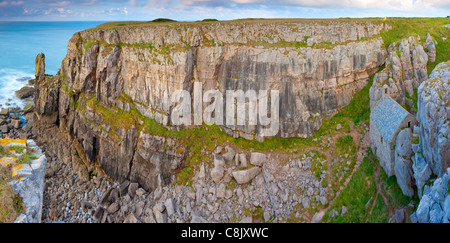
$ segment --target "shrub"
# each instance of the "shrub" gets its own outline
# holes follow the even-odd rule
[[[155,19],[149,22],[159,22],[157,23],[162,22],[178,22],[176,21],[171,19],[163,18],[159,18]]]

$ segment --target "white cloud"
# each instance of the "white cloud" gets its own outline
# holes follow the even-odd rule
[[[64,7],[69,5],[70,3],[70,1],[61,1],[59,2],[53,3],[49,3],[48,6],[53,7]]]
[[[10,5],[13,6],[19,6],[24,4],[26,2],[22,1],[4,1],[0,2],[0,7],[5,7]]]

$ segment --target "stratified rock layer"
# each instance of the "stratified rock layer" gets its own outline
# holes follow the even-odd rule
[[[144,130],[148,117],[175,130],[170,118],[175,105],[170,102],[170,96],[177,90],[183,89],[189,91],[194,102],[194,82],[201,82],[203,91],[214,89],[219,91],[225,96],[226,90],[278,90],[280,94],[280,126],[276,137],[307,137],[320,128],[323,119],[334,115],[349,103],[355,93],[360,90],[368,83],[368,78],[385,62],[386,54],[379,32],[390,27],[383,24],[350,22],[308,23],[255,22],[251,23],[187,24],[169,24],[108,28],[101,27],[76,33],[69,42],[67,54],[58,73],[54,78],[37,77],[35,97],[36,111],[35,128],[40,137],[59,158],[70,161],[87,172],[99,169],[112,179],[136,181],[147,190],[170,184],[186,162],[189,152],[174,140]],[[257,135],[263,126],[259,125],[220,126],[223,131],[234,136],[249,139],[261,139]],[[131,121],[124,119],[130,114],[141,118]]]

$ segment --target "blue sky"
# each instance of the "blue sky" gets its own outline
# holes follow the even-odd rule
[[[450,15],[450,0],[282,0],[278,1],[262,0],[139,0],[83,0],[79,1],[65,0],[0,0],[0,21],[77,21],[100,20],[114,21],[125,20],[139,20],[146,21],[161,17],[179,20],[199,20],[207,18],[215,18],[221,20],[226,20],[242,18],[326,18],[349,17],[383,17],[387,16],[410,17],[436,17]]]

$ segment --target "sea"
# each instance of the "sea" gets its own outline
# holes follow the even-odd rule
[[[15,107],[24,108],[24,102],[14,95],[14,91],[18,90],[28,84],[28,80],[33,79],[35,74],[35,59],[38,53],[42,51],[45,55],[46,67],[46,74],[55,75],[60,67],[63,59],[66,55],[68,42],[74,33],[87,29],[95,27],[106,21],[85,22],[0,22],[0,108]]]

